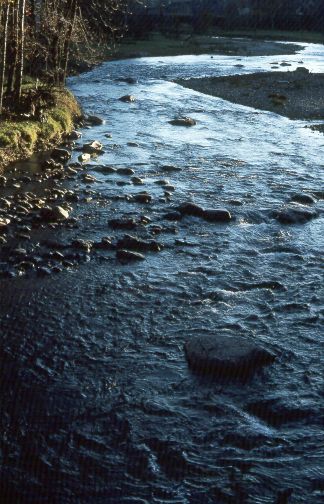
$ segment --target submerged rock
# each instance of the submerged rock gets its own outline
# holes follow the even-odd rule
[[[294,194],[291,199],[291,201],[307,205],[310,205],[316,203],[316,201],[311,195],[304,193],[297,193],[299,194]]]
[[[83,251],[87,253],[90,253],[92,248],[94,244],[94,242],[90,240],[77,239],[72,241],[72,247],[76,248]]]
[[[190,367],[195,371],[205,374],[215,376],[221,378],[228,378],[245,380],[251,376],[260,368],[275,361],[275,356],[271,353],[244,338],[225,334],[217,334],[219,335],[198,336],[192,338],[185,343],[185,352]]]
[[[224,209],[204,209],[202,217],[206,220],[212,222],[230,222],[232,219],[231,213],[228,210]]]
[[[86,119],[87,122],[93,125],[97,125],[97,126],[105,124],[105,120],[97,116],[93,115],[89,115]]]
[[[118,249],[116,253],[116,258],[122,262],[139,261],[145,260],[145,256],[143,254],[123,249]]]
[[[78,131],[74,130],[68,135],[68,140],[73,141],[80,139],[82,137],[82,133]]]
[[[197,123],[195,120],[189,117],[178,117],[180,118],[176,118],[170,121],[169,120],[169,124],[177,126],[183,126],[188,127],[196,125]]]
[[[124,237],[117,242],[117,249],[123,249],[139,251],[152,251],[157,252],[161,250],[163,246],[155,240],[143,240],[133,236],[129,235],[124,235]]]
[[[127,103],[131,103],[136,101],[135,97],[132,95],[125,95],[121,97],[120,96],[119,101],[121,101]]]
[[[204,211],[204,209],[198,205],[194,203],[189,202],[185,202],[180,205],[177,209],[180,213],[182,215],[195,216],[199,217],[203,217]]]
[[[103,145],[98,141],[93,141],[83,145],[83,152],[90,154],[99,154],[103,152]]]
[[[312,406],[297,401],[293,401],[289,398],[270,398],[268,399],[264,399],[248,404],[247,408],[248,412],[260,418],[271,426],[278,427],[284,424],[294,422],[300,422],[316,415],[316,412]]]
[[[108,224],[114,229],[125,229],[130,230],[135,229],[138,225],[138,224],[135,219],[131,218],[122,218],[118,219],[112,219],[108,221]]]
[[[318,215],[315,211],[304,208],[290,207],[292,208],[286,208],[282,210],[275,213],[275,217],[280,223],[285,224],[301,224],[310,221]]]

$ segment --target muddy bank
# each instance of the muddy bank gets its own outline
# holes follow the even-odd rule
[[[221,77],[181,79],[175,81],[181,85],[200,92],[225,99],[234,103],[269,111],[294,119],[324,119],[324,97],[323,93],[324,83],[324,74],[311,74],[305,69],[300,68],[293,72],[267,72],[248,75],[240,75]]]
[[[167,37],[157,33],[151,35],[145,40],[139,40],[127,38],[117,47],[113,55],[115,59],[123,58],[167,56],[208,54],[223,55],[250,56],[263,56],[296,54],[302,47],[302,45],[294,44],[279,43],[271,40],[255,40],[248,38],[235,38],[207,36],[191,36],[185,35],[177,38],[173,37]],[[112,54],[109,54],[110,59]]]

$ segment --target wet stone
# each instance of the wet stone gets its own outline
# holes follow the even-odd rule
[[[198,205],[190,202],[185,202],[187,203],[182,203],[177,209],[182,216],[186,215],[191,216],[203,217],[204,211],[204,209]]]
[[[45,207],[41,209],[40,214],[42,220],[49,222],[54,222],[67,220],[69,217],[69,212],[65,209],[59,206],[54,206],[56,207]]]
[[[101,154],[103,151],[103,145],[98,141],[93,141],[83,145],[83,152],[90,154]]]
[[[119,101],[121,101],[127,103],[132,103],[136,101],[135,97],[132,95],[125,95],[121,97],[120,96]]]
[[[78,156],[78,160],[82,163],[84,163],[90,161],[91,157],[92,156],[88,153],[84,153]]]
[[[104,237],[100,242],[97,242],[93,245],[95,249],[104,250],[110,250],[115,248],[112,242],[112,239],[108,237]]]
[[[176,211],[172,211],[165,214],[164,214],[163,218],[167,220],[173,221],[177,221],[182,219],[182,215],[181,212]]]
[[[135,219],[131,218],[122,218],[118,219],[112,219],[108,221],[108,224],[114,229],[125,229],[130,230],[135,229],[138,225],[138,224]]]
[[[74,130],[73,131],[72,130],[68,136],[68,140],[74,141],[80,139],[82,137],[82,133],[78,131]]]
[[[233,219],[229,211],[225,209],[204,209],[202,217],[206,220],[212,222],[229,222]]]
[[[116,170],[119,175],[134,175],[135,173],[135,171],[133,169],[129,168],[119,168]]]
[[[55,160],[53,161],[56,161],[64,163],[68,161],[71,157],[72,156],[71,152],[67,149],[61,148],[56,148],[55,150],[54,148],[51,154],[51,158]]]
[[[135,194],[132,196],[132,200],[138,203],[146,204],[152,202],[153,199],[151,195],[147,193],[137,193],[139,194]]]
[[[316,203],[316,201],[312,196],[305,193],[300,193],[292,196],[291,201],[307,205],[310,205]]]
[[[133,236],[129,235],[124,235],[124,237],[117,242],[117,249],[123,249],[139,251],[152,251],[157,252],[161,250],[163,246],[155,240],[143,240]]]
[[[92,125],[97,126],[105,124],[105,120],[100,117],[93,115],[89,115],[88,117],[87,115],[86,121]]]
[[[280,223],[285,224],[302,224],[307,222],[311,220],[317,216],[316,212],[308,209],[302,208],[287,208],[275,213],[275,217]]]
[[[193,337],[185,343],[185,352],[190,367],[196,372],[221,378],[227,378],[245,380],[252,376],[258,369],[275,361],[275,356],[271,353],[242,337],[236,336],[229,334],[217,334],[215,335],[199,336]]]
[[[195,120],[189,117],[178,117],[180,118],[176,118],[168,122],[172,125],[179,126],[190,127],[196,125],[197,123]]]
[[[316,411],[311,407],[297,401],[295,402],[286,397],[287,398],[269,398],[254,402],[248,404],[247,409],[248,412],[258,417],[273,427],[278,427],[287,423],[304,421],[316,416]]]
[[[182,170],[181,168],[173,165],[163,165],[162,167],[161,165],[161,170],[167,172],[178,172]]]
[[[123,249],[118,249],[116,255],[117,259],[122,262],[126,262],[139,261],[145,260],[145,256],[143,254],[136,252]]]
[[[94,242],[90,240],[77,239],[72,241],[72,247],[76,248],[83,251],[87,253],[90,253]]]

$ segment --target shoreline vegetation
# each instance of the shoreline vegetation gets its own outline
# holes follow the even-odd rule
[[[4,170],[10,163],[29,157],[36,152],[46,150],[59,144],[64,138],[82,118],[82,114],[81,109],[76,99],[68,89],[62,87],[60,88],[44,89],[44,100],[42,104],[41,112],[33,116],[27,117],[14,115],[0,121],[0,172]],[[31,84],[23,86],[22,94],[31,92]]]
[[[324,43],[324,35],[319,33],[303,32],[249,31],[217,32],[211,35],[193,35],[189,33],[183,34],[178,37],[170,37],[157,32],[150,33],[145,39],[137,40],[127,37],[112,50],[101,51],[101,61],[140,57],[157,57],[196,54],[247,56],[278,56],[298,53],[304,42]],[[82,117],[82,112],[74,96],[65,88],[46,87],[27,78],[22,88],[22,98],[34,93],[43,87],[45,91],[43,99],[41,114],[27,117],[14,115],[2,118],[0,122],[0,173],[11,163],[28,157],[35,152],[47,149],[58,145]],[[295,77],[293,91],[289,87],[289,96],[282,105],[262,96],[262,90],[258,89],[260,79],[264,84],[263,93],[279,94],[278,89],[275,85],[276,79],[289,75],[289,80],[293,73],[272,72],[261,76],[252,75],[210,79],[192,79],[177,82],[181,85],[237,103],[271,111],[293,118],[320,118],[311,112],[315,109],[315,100],[324,101],[319,89],[324,83],[323,76],[308,75],[303,77],[307,84],[298,86]],[[277,42],[275,40],[298,42],[289,44]],[[89,70],[92,65],[86,64],[84,70]],[[245,95],[240,92],[245,89]]]

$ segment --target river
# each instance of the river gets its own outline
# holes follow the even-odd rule
[[[106,124],[83,130],[83,141],[100,140],[106,150],[87,170],[97,179],[88,189],[78,176],[58,183],[79,193],[81,199],[72,206],[77,225],[46,232],[59,243],[79,238],[98,241],[105,235],[116,239],[125,233],[108,228],[109,218],[148,216],[147,224],[134,233],[156,239],[165,246],[160,253],[148,252],[144,261],[121,265],[112,250],[84,255],[78,267],[65,267],[60,274],[41,278],[34,274],[1,278],[0,307],[0,388],[1,394],[0,475],[1,503],[44,504],[115,504],[308,503],[323,503],[324,489],[323,397],[323,279],[321,265],[323,246],[323,194],[320,182],[324,165],[324,136],[305,128],[306,123],[231,103],[184,88],[170,81],[177,78],[268,71],[274,61],[287,61],[294,70],[301,63],[314,72],[324,72],[324,47],[306,43],[298,55],[262,57],[198,56],[147,58],[108,62],[83,75],[69,79],[69,84],[86,112],[105,118]],[[195,375],[188,368],[182,345],[194,334],[238,333],[262,344],[277,355],[276,361],[246,384],[219,382]],[[230,224],[217,224],[187,216],[179,222],[166,221],[164,215],[185,200],[210,208],[226,207],[235,218]],[[283,225],[274,218],[274,212],[287,205],[294,193],[312,194],[317,217],[304,224]],[[144,185],[133,185],[127,175],[100,173],[98,165],[132,168]],[[172,126],[167,122],[180,114],[195,118],[197,125],[189,129]],[[126,197],[145,190],[153,197],[151,203],[139,204]],[[137,97],[135,103],[123,103],[117,99],[129,93]],[[163,187],[155,182],[168,178],[170,194],[165,196]],[[37,248],[40,236],[36,231],[27,247]],[[130,85],[117,79],[133,77],[138,83]],[[30,165],[19,164],[19,170],[31,170]],[[173,166],[178,170],[166,172],[164,166]]]

